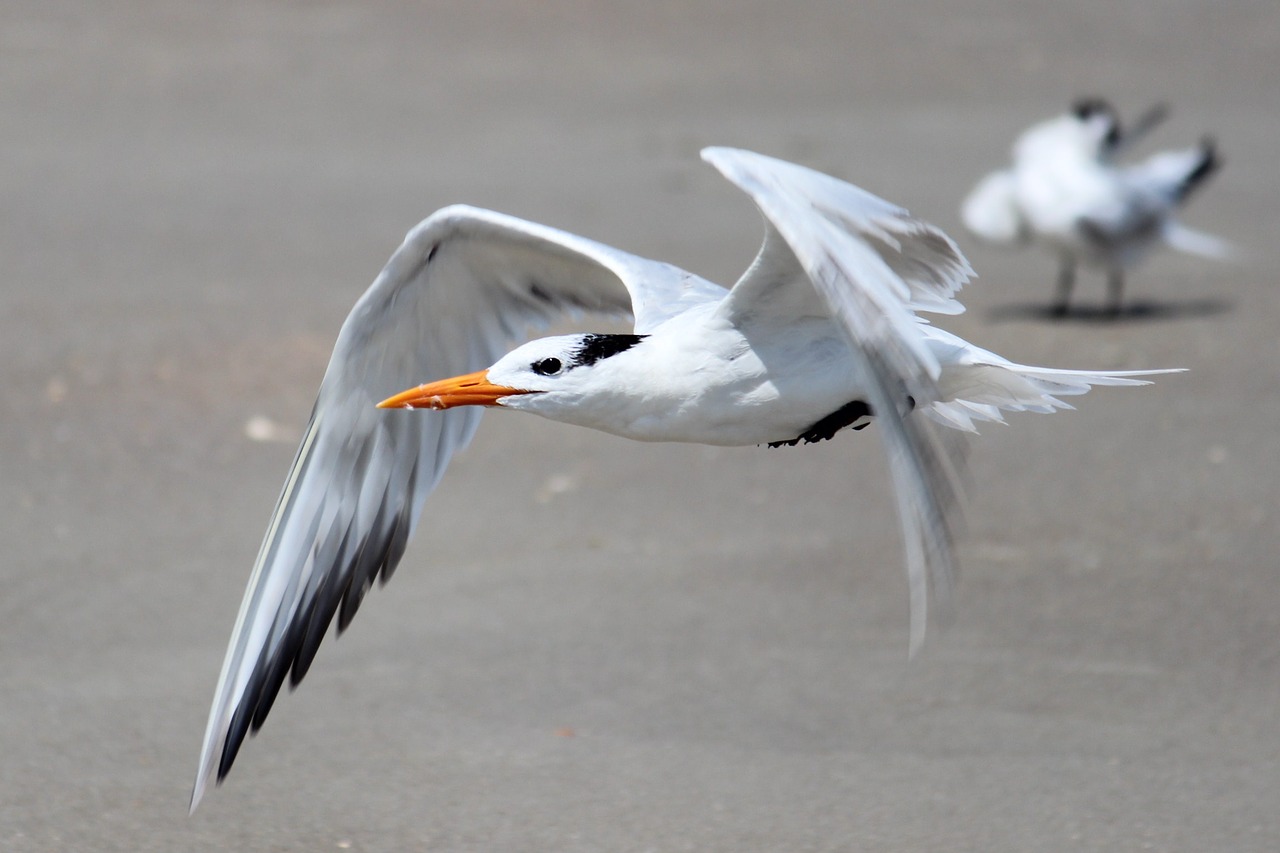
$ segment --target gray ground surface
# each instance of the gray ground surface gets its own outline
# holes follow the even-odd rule
[[[1276,345],[1280,7],[1271,0],[1223,3],[656,3],[606,11],[571,2],[91,4],[8,1],[0,12],[0,525],[0,847],[5,850],[1052,851],[1065,850],[1272,851],[1280,847],[1280,666],[1277,498],[1280,347]],[[1020,416],[976,440],[956,621],[909,666],[901,558],[875,429],[802,451],[643,446],[512,415],[491,416],[428,505],[429,518],[392,585],[372,595],[347,636],[327,643],[300,691],[281,700],[228,779],[191,818],[185,812],[208,702],[246,577],[340,320],[408,228],[439,205],[466,200],[564,227],[730,282],[751,257],[760,230],[751,205],[696,158],[703,144],[739,144],[833,171],[905,205],[956,234],[982,275],[949,328],[1018,360],[1062,366],[1192,368],[1145,390],[1103,390],[1060,417]],[[1219,137],[1229,165],[1188,212],[1187,223],[1231,237],[1252,254],[1240,267],[1162,256],[1131,280],[1139,311],[1116,323],[1044,320],[1053,263],[978,247],[958,232],[957,202],[1023,127],[1088,91],[1109,95],[1131,114],[1162,98],[1177,110],[1157,141],[1186,144],[1208,129]],[[1081,300],[1100,303],[1102,282],[1085,279]]]

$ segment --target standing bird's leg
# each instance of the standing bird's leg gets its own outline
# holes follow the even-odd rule
[[[1052,316],[1063,317],[1067,315],[1069,308],[1070,295],[1074,285],[1076,264],[1071,256],[1064,254],[1062,258],[1057,281],[1055,301],[1051,309]]]
[[[1114,267],[1109,270],[1107,279],[1108,297],[1107,314],[1112,318],[1119,316],[1121,312],[1124,283],[1124,274],[1122,268]]]

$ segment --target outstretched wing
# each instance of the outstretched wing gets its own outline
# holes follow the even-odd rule
[[[791,163],[740,150],[710,147],[702,156],[753,198],[767,221],[766,241],[755,261],[720,308],[739,324],[807,316],[832,316],[842,327],[864,375],[870,402],[886,442],[906,551],[911,608],[911,652],[919,647],[925,634],[930,586],[941,603],[949,599],[953,569],[950,516],[957,490],[955,448],[944,447],[922,418],[906,417],[911,407],[926,407],[938,399],[939,364],[929,348],[916,309],[953,314],[964,310],[952,297],[973,274],[968,263],[947,235],[898,207],[845,182]]]
[[[415,382],[484,369],[529,331],[568,311],[634,316],[639,333],[699,301],[722,298],[724,290],[670,265],[645,260],[574,235],[488,211],[456,205],[442,210],[415,227],[344,321],[301,444],[268,527],[237,618],[214,697],[191,803],[193,810],[211,781],[225,777],[245,736],[261,726],[287,675],[295,686],[305,674],[335,614],[339,632],[346,627],[376,576],[385,582],[393,572],[416,525],[422,505],[455,452],[467,443],[477,426],[481,408],[465,407],[441,412],[376,410],[375,403]]]

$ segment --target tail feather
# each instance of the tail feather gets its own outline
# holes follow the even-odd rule
[[[1198,147],[1156,154],[1131,169],[1129,175],[1133,185],[1141,191],[1162,199],[1171,208],[1182,203],[1220,168],[1223,162],[1212,138],[1205,137]],[[1229,243],[1217,237],[1179,225],[1171,216],[1165,218],[1161,226],[1161,236],[1168,246],[1181,252],[1216,260],[1240,260],[1240,252]]]
[[[962,350],[952,350],[961,357],[945,359],[938,385],[941,398],[923,410],[934,420],[948,427],[976,433],[976,422],[1004,422],[1002,411],[1046,413],[1074,408],[1059,398],[1085,394],[1095,386],[1135,386],[1151,384],[1147,377],[1183,371],[1179,369],[1100,371],[1056,369],[1016,364],[989,352],[967,344]],[[937,342],[943,339],[931,335]]]
[[[1241,252],[1230,243],[1218,237],[1186,227],[1174,221],[1167,221],[1163,229],[1163,237],[1166,244],[1172,248],[1182,252],[1214,260],[1237,261],[1241,259]]]

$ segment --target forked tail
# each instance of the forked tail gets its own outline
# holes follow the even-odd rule
[[[1074,407],[1059,398],[1085,394],[1094,386],[1134,386],[1151,384],[1146,377],[1184,371],[1180,369],[1105,371],[1057,369],[1017,364],[993,353],[974,346],[951,334],[930,326],[927,333],[931,348],[938,354],[942,369],[937,385],[942,398],[923,411],[934,420],[948,427],[976,433],[976,422],[1004,422],[1003,411],[1048,413]]]

